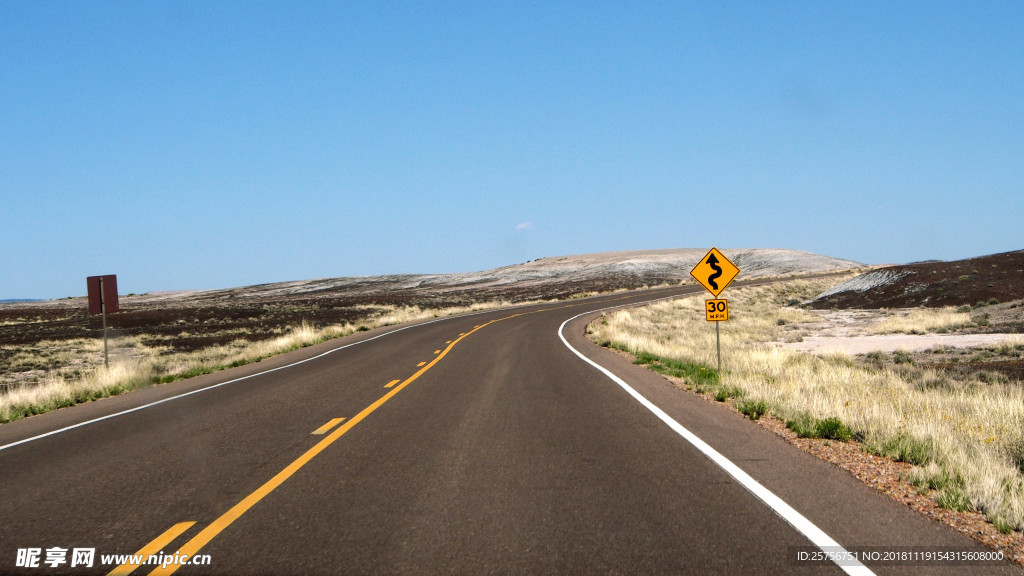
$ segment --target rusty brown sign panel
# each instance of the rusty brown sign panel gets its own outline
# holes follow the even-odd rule
[[[119,308],[116,275],[104,275],[87,277],[89,308],[89,314],[100,314],[104,312],[111,313],[117,312]]]

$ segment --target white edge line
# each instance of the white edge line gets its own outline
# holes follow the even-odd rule
[[[587,357],[571,345],[564,336],[563,329],[570,322],[584,315],[620,307],[641,305],[645,303],[632,304],[599,309],[579,314],[563,322],[558,331],[558,336],[566,347],[584,361],[600,371],[617,384],[641,404],[731,476],[745,488],[764,503],[820,549],[829,551],[832,558],[841,557],[844,561],[835,563],[845,572],[851,575],[866,576],[874,574],[868,567],[858,561],[832,538],[783,500],[765,487],[731,461],[683,426],[609,370]]]
[[[4,445],[0,445],[0,451],[30,442],[110,419],[128,414],[192,395],[244,380],[286,369],[321,358],[347,348],[375,340],[405,330],[447,320],[492,312],[497,310],[484,310],[465,314],[440,318],[399,328],[379,335],[332,349],[312,357],[283,366],[271,369],[219,383],[118,412],[89,420]]]

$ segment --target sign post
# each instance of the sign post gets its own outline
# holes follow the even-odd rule
[[[728,321],[728,301],[724,299],[717,299],[713,300],[706,300],[706,320],[709,322],[715,322],[716,330],[716,343],[718,363],[718,370],[721,374],[721,358],[720,335],[720,330],[719,325],[721,321]]]
[[[716,248],[712,248],[698,263],[691,272],[692,276],[717,299],[706,300],[706,321],[715,322],[716,330],[716,343],[719,375],[721,373],[721,351],[719,322],[728,321],[728,300],[717,298],[741,271]]]
[[[717,365],[719,377],[719,383],[721,380],[721,356],[720,333],[720,322],[715,320],[716,334]]]
[[[119,309],[116,275],[87,277],[89,308],[89,314],[102,314],[104,341],[104,361],[105,367],[109,367],[107,328],[107,321],[106,316],[107,312],[116,313]]]

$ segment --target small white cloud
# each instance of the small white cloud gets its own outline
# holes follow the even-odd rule
[[[532,228],[533,226],[532,222],[528,221],[518,223],[515,227],[516,230],[523,230]]]

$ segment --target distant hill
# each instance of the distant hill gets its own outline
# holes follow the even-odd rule
[[[692,279],[689,273],[709,248],[614,252],[542,258],[528,262],[479,272],[444,274],[408,274],[334,278],[274,283],[246,287],[195,292],[157,293],[137,298],[136,302],[173,300],[181,298],[209,301],[230,299],[293,298],[351,298],[384,302],[394,299],[399,301],[462,298],[473,300],[484,298],[501,298],[514,301],[544,297],[561,297],[582,292],[637,288]],[[791,274],[849,270],[864,267],[860,263],[802,251],[781,249],[722,249],[723,253],[742,270],[740,279]]]
[[[163,292],[120,296],[120,311],[107,319],[112,329],[120,335],[148,335],[163,338],[176,349],[198,350],[206,346],[226,344],[240,338],[253,341],[276,337],[303,322],[319,326],[357,322],[368,317],[390,313],[392,306],[441,309],[483,302],[562,299],[587,293],[692,281],[688,273],[707,252],[707,248],[606,253],[554,257],[478,272],[450,274],[407,274],[303,280],[215,290]],[[97,337],[102,325],[100,317],[88,315],[85,296],[40,302],[0,305],[0,341],[6,345],[32,344],[39,341]],[[861,268],[858,263],[800,251],[767,249],[725,250],[725,255],[742,269],[738,280],[777,275],[817,273]]]
[[[993,301],[1005,302],[1024,298],[1024,250],[948,262],[930,261],[880,268],[860,275],[825,292],[809,303],[810,307],[819,309],[838,308],[900,308],[924,306],[933,307],[971,305]]]
[[[197,291],[152,292],[142,295],[122,296],[121,308],[157,308],[194,305],[207,306],[254,304],[262,302],[279,303],[283,301],[329,302],[331,306],[350,306],[371,303],[440,307],[500,299],[514,302],[542,298],[561,298],[582,293],[638,288],[692,280],[689,273],[710,248],[688,248],[639,251],[629,251],[550,257],[479,272],[440,274],[402,274],[289,281],[233,288]],[[739,280],[761,277],[861,269],[864,264],[802,251],[783,249],[722,249],[723,253],[742,270]],[[38,303],[36,307],[80,308],[85,306],[83,297]]]
[[[36,299],[0,299],[0,304],[11,303],[38,302],[42,300]]]

